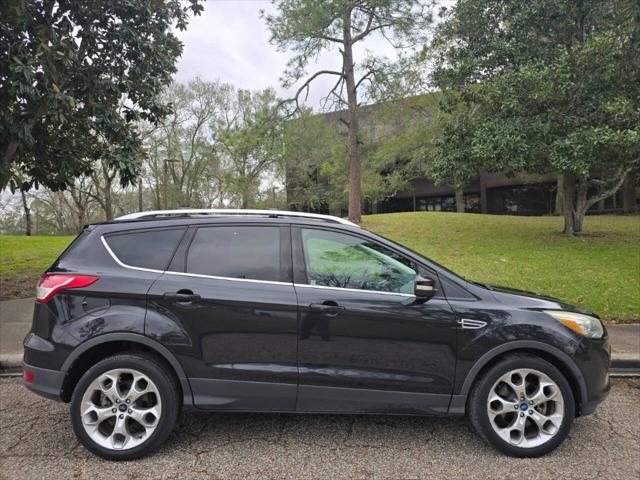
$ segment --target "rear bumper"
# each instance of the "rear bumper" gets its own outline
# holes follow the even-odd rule
[[[25,387],[37,394],[53,400],[63,401],[61,396],[62,388],[66,373],[64,372],[36,367],[23,363],[23,375],[22,382]],[[26,380],[30,377],[30,381]]]

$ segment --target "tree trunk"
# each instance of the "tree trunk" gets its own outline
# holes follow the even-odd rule
[[[455,189],[455,193],[456,211],[459,213],[464,213],[465,211],[464,196],[464,192],[463,188],[460,187]]]
[[[563,233],[571,236],[575,234],[576,230],[575,219],[574,215],[576,183],[575,177],[569,174],[561,174],[562,194],[562,201],[563,199],[562,209],[564,217],[564,226]]]
[[[102,167],[104,179],[105,182],[103,191],[104,203],[104,210],[105,216],[107,221],[111,221],[114,217],[112,197],[112,185],[114,176],[110,174],[108,165],[106,161],[102,160]]]
[[[11,165],[17,153],[17,150],[20,144],[18,141],[12,140],[7,143],[5,148],[2,154],[2,163],[0,171],[0,190],[4,189],[8,185],[11,174]]]
[[[138,211],[141,212],[143,211],[143,187],[142,178],[140,178],[138,184]]]
[[[350,221],[357,223],[361,223],[361,162],[358,141],[359,128],[358,115],[357,94],[355,82],[351,30],[351,10],[344,15],[343,22],[343,37],[344,41],[343,64],[343,73],[345,77],[347,94],[348,112],[348,153],[350,166],[349,189],[349,197],[348,216]]]
[[[562,180],[563,176],[558,174],[557,181],[556,194],[555,209],[554,213],[557,215],[563,215],[563,189]]]
[[[636,194],[636,183],[637,175],[630,171],[623,185],[623,212],[627,213],[631,213],[637,211]]]
[[[21,196],[24,210],[25,214],[26,225],[25,232],[26,236],[32,236],[32,229],[31,212],[28,203],[25,191],[21,190]]]

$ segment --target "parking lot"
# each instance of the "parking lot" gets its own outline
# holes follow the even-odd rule
[[[507,479],[568,478],[635,479],[640,477],[640,379],[617,379],[608,399],[593,416],[578,419],[567,441],[550,456],[539,459],[512,459],[501,455],[480,441],[463,419],[372,416],[337,416],[258,414],[211,414],[199,413],[183,415],[168,442],[153,456],[135,462],[117,463],[104,461],[88,454],[74,439],[68,415],[68,406],[43,399],[22,388],[18,378],[0,378],[0,477],[5,478],[135,478],[396,478],[494,478]]]

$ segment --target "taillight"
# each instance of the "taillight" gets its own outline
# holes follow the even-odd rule
[[[35,379],[35,373],[25,368],[23,370],[23,377],[26,383],[33,383]]]
[[[45,303],[55,294],[62,290],[87,287],[88,286],[99,280],[99,276],[78,275],[64,274],[42,274],[36,288],[36,302]]]

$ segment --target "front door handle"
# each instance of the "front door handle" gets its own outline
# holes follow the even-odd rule
[[[163,298],[168,301],[175,303],[180,303],[185,304],[190,303],[197,302],[201,300],[201,295],[195,294],[190,290],[182,289],[176,292],[168,292],[163,295]]]
[[[327,301],[320,303],[313,303],[308,306],[312,310],[318,311],[328,316],[335,316],[341,313],[345,310],[345,307],[341,306],[337,303],[333,301]]]

